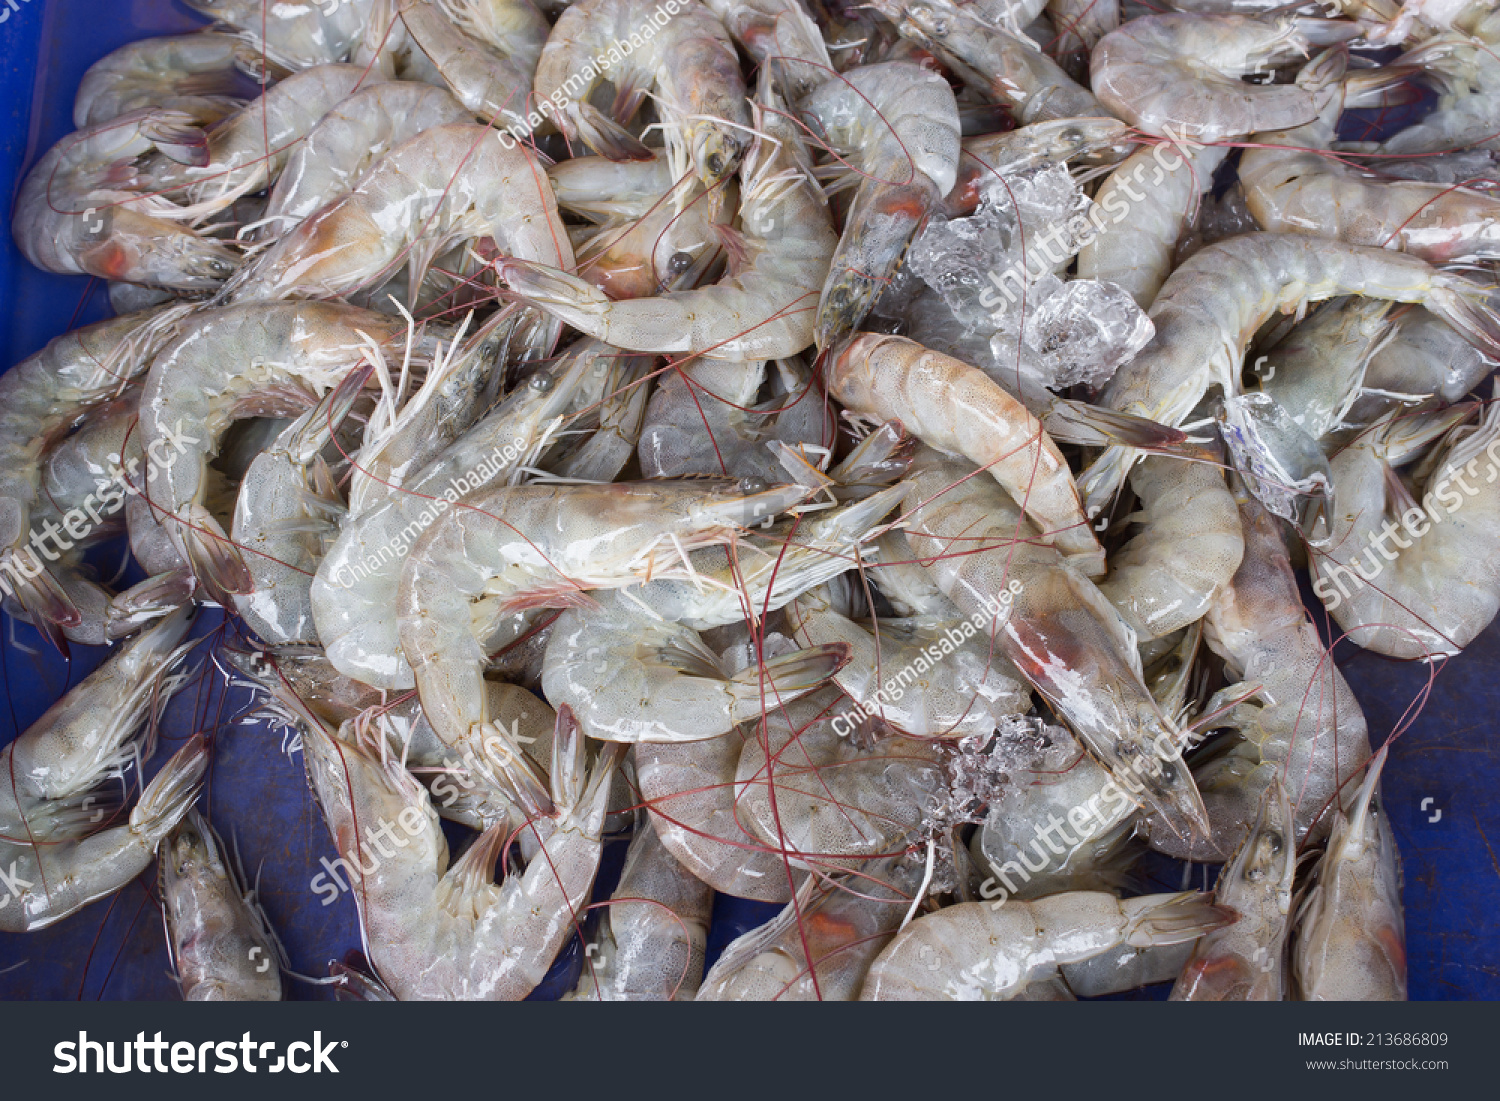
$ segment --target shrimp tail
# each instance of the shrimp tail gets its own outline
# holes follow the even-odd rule
[[[756,718],[768,707],[787,703],[814,690],[826,682],[849,662],[852,651],[847,643],[840,642],[808,648],[748,667],[730,678],[729,685],[733,721],[737,724]]]
[[[1185,892],[1165,897],[1158,895],[1125,900],[1121,905],[1127,916],[1126,943],[1134,947],[1167,946],[1194,939],[1208,932],[1234,923],[1240,917],[1234,909],[1213,903],[1211,895],[1199,892]]]
[[[130,817],[131,829],[146,836],[153,845],[164,837],[187,812],[197,798],[209,758],[207,744],[201,734],[195,734],[169,761],[146,788]]]
[[[866,180],[854,198],[822,292],[817,318],[816,344],[820,352],[856,330],[878,297],[898,271],[911,242],[932,209],[942,201],[936,187],[924,176],[918,175],[909,182],[893,184]]]
[[[113,638],[124,637],[152,620],[168,614],[188,603],[192,597],[195,585],[191,571],[180,568],[151,577],[116,595],[111,602],[108,613],[107,633]]]
[[[567,323],[579,327],[577,323],[596,316],[610,305],[608,297],[594,286],[568,273],[541,265],[511,258],[496,261],[495,270],[498,277],[508,283],[513,293],[530,303],[545,309]]]
[[[191,116],[182,111],[160,110],[141,120],[140,129],[143,136],[150,140],[163,155],[180,164],[202,168],[211,162],[207,135]]]
[[[577,106],[574,121],[580,138],[590,149],[612,161],[648,161],[653,159],[654,153],[637,138],[597,108],[589,104],[581,104]]]
[[[193,504],[188,509],[183,524],[182,536],[189,566],[211,598],[223,606],[232,606],[232,596],[248,594],[254,589],[253,579],[237,548],[225,537],[217,533],[217,523],[203,505]]]
[[[75,627],[82,623],[82,613],[32,550],[29,556],[38,569],[32,574],[25,573],[22,556],[13,552],[9,556],[16,569],[6,568],[5,572],[11,576],[8,583],[14,590],[15,596],[31,618],[34,626],[46,635],[51,627]]]
[[[1108,446],[1112,444],[1163,453],[1180,452],[1187,439],[1185,432],[1139,416],[1122,413],[1070,399],[1058,399],[1045,419],[1044,425],[1049,435],[1057,442],[1088,446]]]
[[[1500,358],[1500,317],[1495,308],[1500,304],[1493,289],[1469,281],[1451,273],[1442,273],[1435,280],[1426,305],[1464,335],[1474,345],[1492,358]]]

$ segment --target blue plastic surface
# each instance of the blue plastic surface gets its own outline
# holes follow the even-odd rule
[[[1500,747],[1495,716],[1500,699],[1500,633],[1493,627],[1460,658],[1439,672],[1424,703],[1429,671],[1339,647],[1337,658],[1364,707],[1376,743],[1402,729],[1386,772],[1385,795],[1403,854],[1411,998],[1500,998],[1500,859],[1500,819],[1494,797],[1500,785]],[[282,752],[280,736],[261,725],[229,724],[250,705],[245,692],[225,693],[222,677],[211,666],[196,687],[173,702],[164,731],[164,748],[147,767],[148,776],[195,728],[213,735],[213,763],[206,799],[211,818],[225,837],[234,839],[246,867],[260,875],[260,895],[297,972],[326,975],[328,962],[361,947],[354,904],[345,894],[325,907],[310,883],[336,855],[303,777],[301,763]],[[128,40],[200,26],[196,16],[167,0],[27,0],[0,27],[0,193],[13,200],[20,172],[69,131],[73,92],[87,66]],[[0,998],[176,999],[150,871],[125,890],[38,934],[0,936]],[[46,275],[28,265],[10,242],[8,217],[0,231],[0,354],[12,365],[70,327],[109,316],[103,287],[89,280]],[[0,745],[13,738],[100,661],[104,652],[76,649],[70,663],[47,651],[34,631],[5,619],[0,680],[8,706],[0,720]],[[710,939],[711,958],[735,935],[771,917],[776,908],[720,898]],[[572,985],[583,955],[575,939],[539,996],[553,996]],[[619,852],[609,852],[598,889],[604,898],[618,871]],[[289,997],[327,998],[328,988],[289,981]],[[201,616],[198,635],[221,629],[221,615]],[[1162,997],[1161,987],[1135,997]]]

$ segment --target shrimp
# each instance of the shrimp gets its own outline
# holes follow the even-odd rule
[[[1349,444],[1331,460],[1337,506],[1328,526],[1314,534],[1314,590],[1353,643],[1393,658],[1432,660],[1455,655],[1480,635],[1500,610],[1500,567],[1490,553],[1493,525],[1500,521],[1500,492],[1493,488],[1500,465],[1500,409],[1490,403],[1479,426],[1454,430],[1431,461],[1431,470],[1420,493],[1408,491],[1392,472],[1453,424],[1453,412],[1403,419],[1391,416]]]
[[[302,69],[343,60],[362,33],[375,0],[339,0],[338,4],[323,0],[281,0],[273,5],[263,0],[183,0],[187,6],[234,29],[260,53],[285,68]]]
[[[1150,344],[1119,370],[1104,390],[1103,403],[1110,409],[1143,417],[1173,427],[1180,426],[1214,386],[1226,396],[1236,395],[1243,354],[1258,328],[1278,310],[1288,312],[1327,298],[1353,294],[1387,300],[1422,303],[1464,333],[1474,344],[1500,354],[1500,322],[1486,288],[1401,253],[1291,235],[1258,233],[1231,238],[1198,251],[1170,275],[1148,313],[1156,329]],[[1112,444],[1079,479],[1088,506],[1102,509],[1117,490],[1136,454],[1131,448]]]
[[[630,299],[695,288],[722,254],[721,241],[737,232],[727,223],[735,205],[725,198],[722,202],[705,201],[709,196],[693,181],[685,207],[679,211],[676,203],[666,201],[674,189],[669,186],[647,212],[635,220],[612,220],[596,230],[582,230],[576,245],[579,273],[613,299]]]
[[[1459,35],[1441,34],[1391,61],[1390,67],[1420,66],[1440,91],[1435,109],[1379,144],[1375,151],[1388,156],[1418,156],[1465,148],[1500,149],[1500,116],[1495,105],[1500,94],[1500,58],[1493,44]]]
[[[1347,802],[1342,786],[1363,766],[1369,755],[1365,720],[1354,694],[1334,664],[1304,608],[1276,519],[1251,497],[1237,493],[1246,547],[1241,565],[1207,614],[1205,636],[1212,650],[1226,661],[1226,677],[1235,678],[1207,704],[1209,713],[1225,711],[1215,725],[1236,729],[1240,736],[1227,752],[1194,769],[1214,833],[1208,843],[1167,836],[1155,820],[1148,823],[1151,847],[1174,856],[1210,863],[1229,858],[1251,827],[1262,792],[1279,779],[1293,800],[1293,842],[1298,846],[1325,835],[1333,807]],[[1259,688],[1259,701],[1246,699]]]
[[[1349,22],[1301,17],[1259,18],[1248,16],[1168,13],[1130,20],[1101,39],[1090,60],[1092,86],[1109,112],[1147,132],[1180,141],[1185,138],[1210,143],[1266,131],[1285,130],[1313,121],[1328,102],[1339,99],[1340,65],[1312,65],[1301,71],[1295,84],[1251,85],[1239,78],[1306,55],[1312,47],[1337,45],[1361,34],[1361,27]]]
[[[606,367],[606,379],[598,405],[598,425],[582,443],[550,465],[551,471],[560,477],[589,482],[605,483],[614,481],[635,456],[645,422],[649,392],[645,380],[654,365],[655,357],[620,354],[613,355],[595,367]]]
[[[783,852],[793,867],[823,871],[861,868],[869,858],[888,856],[922,840],[924,830],[948,796],[949,783],[937,745],[932,741],[891,734],[868,745],[842,734],[839,723],[842,695],[835,690],[826,690],[768,710],[760,730],[746,741],[735,775],[735,805],[742,823],[775,851]]]
[[[1314,882],[1297,915],[1293,967],[1298,997],[1310,1001],[1405,1001],[1407,996],[1407,972],[1400,856],[1387,813],[1377,793],[1381,773],[1390,749],[1387,745],[1372,758],[1354,806],[1336,816],[1327,848],[1314,871]]]
[[[1175,981],[1192,953],[1196,940],[1186,940],[1175,945],[1163,946],[1134,947],[1127,945],[1080,962],[1061,965],[1060,970],[1069,990],[1078,998],[1092,998],[1124,992],[1153,984]]]
[[[857,328],[897,271],[917,230],[955,184],[960,147],[960,130],[956,101],[944,80],[936,74],[904,61],[854,69],[822,85],[799,105],[799,111],[813,132],[850,170],[843,184],[857,184],[818,302],[815,335],[820,351]]]
[[[740,361],[787,358],[803,350],[813,341],[814,321],[808,302],[824,282],[837,241],[822,193],[812,178],[809,159],[798,130],[781,108],[767,76],[762,79],[755,105],[756,138],[741,168],[742,259],[736,272],[709,287],[617,302],[579,277],[512,259],[499,260],[495,269],[516,294],[586,334],[625,350],[693,355]],[[580,4],[563,16],[583,10]]]
[[[933,0],[876,0],[874,7],[897,25],[903,35],[923,44],[942,57],[969,86],[1007,106],[1022,125],[1061,119],[1104,116],[1112,113],[1024,34],[987,23],[969,7],[956,8]]]
[[[289,155],[272,192],[264,220],[279,233],[291,229],[342,194],[352,190],[367,170],[392,150],[433,127],[471,121],[470,113],[446,90],[407,82],[376,83],[352,93],[324,114]]]
[[[590,738],[633,743],[694,741],[722,736],[741,723],[758,719],[765,709],[783,704],[817,689],[849,659],[846,645],[812,646],[731,676],[695,631],[672,622],[652,618],[614,594],[600,594],[601,609],[568,609],[556,622],[547,648],[543,674],[543,692],[555,706],[569,705]]]
[[[1283,785],[1274,779],[1261,796],[1259,812],[1239,848],[1220,871],[1214,893],[1214,903],[1238,914],[1238,920],[1226,928],[1209,931],[1196,945],[1170,996],[1173,1001],[1282,1001],[1286,985],[1286,960],[1293,881],[1297,865],[1291,808]]]
[[[135,737],[144,724],[188,679],[172,672],[192,646],[182,642],[192,623],[192,612],[185,608],[122,646],[0,754],[0,848],[0,866],[8,867],[10,889],[0,900],[0,932],[27,932],[41,929],[124,887],[149,865],[158,845],[193,804],[209,757],[201,736],[192,737],[146,786],[127,823],[90,833],[90,828],[121,808],[102,784],[123,776],[131,761],[150,753],[151,735],[143,742]]]
[[[494,411],[417,470],[402,475],[398,489],[346,522],[320,565],[311,587],[312,609],[318,633],[334,666],[346,675],[383,688],[411,688],[414,684],[411,668],[402,654],[396,611],[402,564],[416,541],[460,497],[484,487],[504,486],[516,480],[519,470],[554,436],[581,381],[595,364],[587,350],[556,374],[543,370],[533,375]]]
[[[1140,798],[1170,817],[1182,835],[1207,835],[1209,826],[1199,794],[1178,756],[1179,730],[1157,705],[1144,683],[1134,636],[1104,596],[1054,549],[1041,543],[1016,506],[999,489],[976,477],[966,464],[944,463],[929,451],[920,454],[907,483],[908,537],[917,556],[944,592],[982,633],[986,630],[1022,675],[1062,715],[1093,754],[1131,791],[1142,790]]]
[[[663,150],[651,150],[651,158],[642,160],[614,161],[602,156],[577,156],[548,167],[547,172],[559,207],[599,223],[640,219],[650,214],[679,182],[672,170],[670,159]]]
[[[1231,151],[1231,147],[1187,142],[1145,146],[1122,162],[1100,187],[1094,201],[1113,215],[1109,231],[1098,233],[1079,251],[1078,277],[1113,282],[1125,289],[1142,309],[1148,309],[1172,270],[1175,248],[1193,220],[1203,196],[1212,188],[1214,173]],[[1152,173],[1149,183],[1142,178],[1149,168]]]
[[[283,953],[252,891],[243,890],[223,853],[223,845],[207,820],[191,809],[166,838],[160,862],[162,899],[171,956],[185,1001],[281,1001],[280,966],[284,964]]]
[[[737,42],[759,63],[770,67],[777,88],[788,103],[796,103],[829,78],[835,71],[822,33],[800,0],[705,0],[706,6],[714,12]]]
[[[205,139],[189,114],[148,107],[71,134],[41,158],[22,182],[12,223],[16,243],[28,260],[44,270],[64,274],[81,274],[188,290],[213,290],[238,268],[241,256],[225,244],[202,236],[182,223],[198,216],[157,193],[155,183],[144,174],[148,154],[159,149],[175,157],[192,160],[203,156]]]
[[[240,106],[240,100],[233,98],[235,68],[243,68],[254,59],[248,45],[236,36],[212,32],[144,39],[127,44],[94,63],[82,77],[74,102],[73,126],[80,130],[101,124],[140,108],[163,108],[185,112],[207,125]]]
[[[1418,181],[1381,179],[1359,172],[1322,153],[1333,141],[1341,108],[1365,106],[1364,96],[1371,84],[1378,92],[1395,79],[1378,70],[1373,76],[1356,75],[1345,82],[1345,97],[1325,103],[1317,119],[1298,128],[1256,135],[1256,143],[1245,150],[1238,171],[1250,210],[1261,228],[1270,232],[1303,234],[1336,239],[1347,244],[1399,250],[1433,263],[1500,258],[1500,200],[1471,190]]]
[[[808,877],[797,899],[772,920],[732,941],[704,979],[697,1001],[856,1001],[871,963],[893,938],[911,904],[918,877],[897,859],[868,862],[860,872],[835,881]]]
[[[815,389],[811,375],[797,360],[779,360],[774,367],[780,391],[763,402],[756,401],[766,378],[765,363],[742,364],[706,359],[683,365],[665,378],[648,403],[638,453],[644,477],[680,477],[696,474],[773,479],[781,473],[779,461],[766,445],[773,439],[794,447],[804,444],[827,446],[833,442],[835,432],[832,413]]]
[[[1219,467],[1213,462],[1189,462],[1158,455],[1147,459],[1133,469],[1129,482],[1139,498],[1140,508],[1131,518],[1144,528],[1110,559],[1110,575],[1098,586],[1141,639],[1162,638],[1201,619],[1217,596],[1231,582],[1244,554],[1244,543],[1238,510]]]
[[[1353,297],[1327,301],[1267,351],[1266,362],[1272,365],[1260,371],[1260,391],[1272,397],[1312,440],[1319,441],[1345,424],[1367,378],[1371,363],[1405,331],[1409,322],[1391,323],[1391,302]],[[1428,317],[1450,335],[1458,359],[1482,359],[1482,355],[1449,326],[1422,310],[1415,316]]]
[[[1087,163],[1116,163],[1126,156],[1133,146],[1127,137],[1128,128],[1116,119],[1103,117],[1063,119],[1036,123],[1011,131],[965,138],[955,185],[945,198],[942,212],[951,219],[973,215],[981,202],[995,190],[995,177],[1041,169],[1053,163],[1077,160]]]
[[[170,196],[178,190],[195,211],[215,212],[274,183],[300,142],[311,132],[322,117],[363,86],[378,81],[361,67],[349,65],[323,65],[293,75],[271,87],[257,100],[219,123],[208,137],[208,162],[183,166],[164,162],[149,171],[153,183]]]
[[[829,394],[858,414],[883,421],[896,420],[931,447],[967,458],[986,469],[1042,530],[1043,536],[1085,572],[1096,576],[1104,571],[1104,554],[1084,513],[1068,464],[1037,418],[978,369],[904,338],[863,334],[841,349],[825,373]]]
[[[689,161],[698,180],[710,190],[731,175],[745,154],[752,125],[734,42],[714,12],[696,0],[681,0],[674,15],[653,11],[649,0],[578,0],[560,15],[537,64],[534,91],[538,101],[550,101],[549,113],[564,136],[614,160],[647,157],[644,145],[620,126],[634,114],[646,93],[653,89],[677,176]],[[616,89],[612,118],[590,104],[591,94],[608,79]],[[621,50],[615,43],[631,43],[633,50]]]
[[[1000,908],[984,902],[964,902],[918,918],[899,932],[870,967],[860,1000],[1010,1000],[1024,993],[1028,986],[1056,978],[1062,965],[1084,961],[1124,945],[1138,947],[1170,945],[1199,936],[1234,919],[1230,913],[1200,893],[1158,894],[1123,900],[1102,892],[1067,892],[1031,902],[1012,901]]]
[[[512,874],[497,886],[492,871],[512,831],[506,823],[488,829],[450,868],[448,848],[428,794],[391,753],[387,742],[356,722],[338,731],[305,716],[304,753],[309,779],[342,859],[349,865],[366,954],[387,986],[401,1000],[520,1000],[540,982],[564,942],[574,932],[597,871],[610,781],[624,747],[607,747],[591,771],[586,772],[585,739],[565,709],[555,731],[550,791],[528,796],[527,812],[544,850],[521,875]]]
[[[500,252],[571,268],[573,255],[539,162],[527,150],[499,143],[485,126],[458,124],[434,127],[389,152],[366,173],[355,190],[329,204],[272,245],[227,290],[242,301],[297,296],[338,297],[385,280],[402,260],[407,260],[413,287],[420,283],[433,260],[466,239],[489,238]]]
[[[1410,401],[1418,401],[1434,395],[1449,403],[1458,401],[1495,370],[1496,360],[1475,346],[1441,317],[1425,309],[1418,309],[1401,317],[1393,336],[1371,356],[1363,378],[1363,385],[1367,391],[1394,394]],[[1350,415],[1362,419],[1369,403],[1360,401]]]
[[[233,544],[242,550],[253,587],[251,592],[233,595],[234,604],[248,627],[271,646],[318,642],[309,589],[327,546],[335,539],[345,508],[327,460],[339,461],[332,446],[338,430],[349,415],[368,376],[364,371],[347,375],[329,395],[291,425],[252,462],[237,496],[232,531]]]
[[[72,547],[56,524],[38,529],[35,516],[44,477],[43,460],[50,445],[90,409],[104,405],[147,369],[152,356],[170,337],[191,308],[175,307],[108,320],[64,334],[0,376],[0,537],[0,586],[23,606],[32,622],[45,631],[50,623],[66,629],[84,625],[79,610],[59,586],[46,560],[56,555],[44,545],[49,536],[63,552]],[[97,525],[118,506],[127,489],[119,483],[124,473],[135,486],[143,479],[140,457],[121,455],[108,480],[98,479],[80,506]]]
[[[489,723],[480,687],[487,651],[484,644],[485,620],[532,608],[589,604],[586,589],[626,587],[659,574],[683,578],[689,549],[730,541],[741,527],[768,519],[803,500],[809,491],[799,487],[757,484],[617,484],[579,487],[499,486],[468,495],[462,507],[441,516],[417,541],[402,568],[397,606],[401,645],[414,676],[424,710],[444,744],[455,745]],[[477,601],[488,601],[485,614],[477,618]]]
[[[490,126],[526,127],[527,99],[550,27],[545,18],[529,0],[391,0],[386,9],[400,14],[400,30],[380,28],[380,49],[383,68],[385,56],[397,55],[396,71],[405,79],[419,79],[445,86],[468,112],[470,119],[477,117]],[[376,37],[376,25],[386,20],[386,11],[366,30],[366,41]]]
[[[157,355],[148,374],[141,402],[140,433],[147,452],[175,438],[178,453],[164,472],[152,504],[166,515],[171,543],[213,599],[227,607],[233,594],[250,593],[253,582],[241,555],[206,506],[210,477],[208,462],[217,453],[222,436],[235,416],[251,415],[278,400],[277,388],[289,389],[303,412],[310,403],[299,386],[325,391],[356,370],[372,345],[390,344],[405,335],[405,324],[356,308],[327,302],[239,306],[199,313],[173,344]]]
[[[578,986],[567,998],[571,1000],[624,1001],[692,1001],[702,981],[713,890],[686,871],[666,849],[648,819],[641,814],[626,855],[624,868],[601,922],[597,939],[598,953],[589,950]]]
[[[1022,713],[1030,707],[1030,694],[1018,674],[1001,655],[995,653],[988,639],[964,636],[959,610],[949,605],[950,615],[893,619],[883,617],[864,623],[848,618],[813,592],[793,601],[789,615],[798,640],[808,646],[841,643],[850,648],[851,661],[834,674],[834,683],[867,713],[876,715],[895,729],[921,738],[987,736],[1003,716]],[[905,669],[918,669],[919,675],[910,692],[893,682]]]
[[[1100,40],[1107,34],[1119,27],[1121,21],[1119,0],[1049,0],[1047,8],[1058,31],[1057,39],[1051,49],[1063,69],[1086,83],[1089,55]]]

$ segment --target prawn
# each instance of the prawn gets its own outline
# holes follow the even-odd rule
[[[91,65],[80,81],[73,106],[73,126],[80,130],[96,126],[141,108],[163,108],[184,112],[206,125],[238,108],[242,101],[233,97],[235,68],[244,68],[254,60],[248,45],[236,36],[215,32],[142,39],[125,45]]]

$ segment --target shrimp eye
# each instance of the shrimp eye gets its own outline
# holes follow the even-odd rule
[[[693,263],[693,257],[688,252],[678,251],[671,256],[668,262],[669,271],[673,276],[683,274],[689,270]]]
[[[709,156],[706,163],[707,170],[716,178],[724,172],[724,158],[718,153],[714,153]]]
[[[1272,853],[1277,854],[1281,853],[1284,844],[1282,837],[1278,834],[1273,833],[1268,836],[1268,843]]]
[[[754,495],[762,493],[766,491],[768,487],[767,483],[764,479],[752,476],[742,479],[739,484],[739,488],[744,495]]]
[[[1162,765],[1162,776],[1164,781],[1169,784],[1174,783],[1178,777],[1178,773],[1174,765],[1167,763]]]
[[[554,388],[554,380],[550,373],[543,371],[533,375],[529,381],[530,388],[539,393],[548,393]]]

